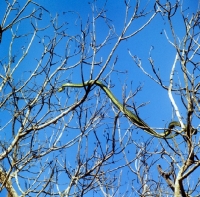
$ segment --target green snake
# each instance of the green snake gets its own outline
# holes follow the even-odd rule
[[[170,135],[172,130],[177,126],[179,127],[181,126],[179,122],[175,121],[170,122],[167,129],[162,133],[159,133],[157,132],[153,129],[148,126],[140,117],[129,110],[123,105],[118,101],[118,100],[112,93],[104,84],[99,81],[91,80],[90,80],[83,83],[78,84],[68,83],[63,84],[58,90],[58,92],[61,92],[67,87],[82,88],[88,86],[96,85],[100,87],[106,94],[118,109],[135,125],[140,128],[147,132],[149,134],[155,137],[160,138],[167,138],[167,139],[175,137],[178,134]]]

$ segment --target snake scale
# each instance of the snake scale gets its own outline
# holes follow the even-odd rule
[[[118,101],[118,100],[113,94],[107,87],[107,86],[102,83],[103,82],[92,80],[90,80],[83,83],[76,84],[72,83],[66,83],[61,86],[58,90],[58,92],[62,92],[64,89],[68,87],[81,88],[88,86],[96,85],[100,87],[106,94],[110,99],[115,106],[130,120],[133,124],[147,132],[149,134],[155,137],[160,138],[167,138],[167,139],[175,137],[178,133],[176,133],[172,135],[170,135],[172,131],[176,126],[180,127],[181,126],[179,122],[178,121],[174,121],[170,122],[167,129],[165,129],[163,133],[159,133],[155,131],[155,130],[148,126],[148,124],[143,121],[140,117],[129,110],[122,104]]]

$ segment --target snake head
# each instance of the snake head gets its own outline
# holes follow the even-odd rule
[[[60,87],[58,90],[58,92],[62,92],[64,89],[64,87]]]

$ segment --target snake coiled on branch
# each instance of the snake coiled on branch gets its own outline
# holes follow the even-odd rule
[[[166,139],[172,138],[179,134],[181,132],[176,132],[176,133],[172,135],[172,131],[176,126],[181,127],[180,123],[178,121],[174,121],[170,122],[167,129],[165,129],[163,133],[159,133],[154,130],[137,115],[132,112],[126,108],[123,104],[121,104],[118,100],[108,88],[102,82],[95,80],[90,80],[83,83],[76,84],[72,83],[66,83],[61,86],[58,90],[58,92],[62,92],[65,88],[70,87],[79,88],[83,88],[83,87],[96,85],[100,87],[106,94],[110,99],[115,106],[131,121],[134,125],[142,129],[152,136],[159,138],[168,138]]]

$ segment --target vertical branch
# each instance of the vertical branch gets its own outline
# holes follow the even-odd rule
[[[172,91],[173,83],[174,74],[176,63],[178,59],[178,52],[175,57],[174,63],[173,63],[170,75],[170,82],[169,86],[168,91],[169,98],[175,111],[177,117],[181,125],[181,128],[184,129],[185,127],[182,121],[182,117],[181,116],[178,108],[172,95]]]

